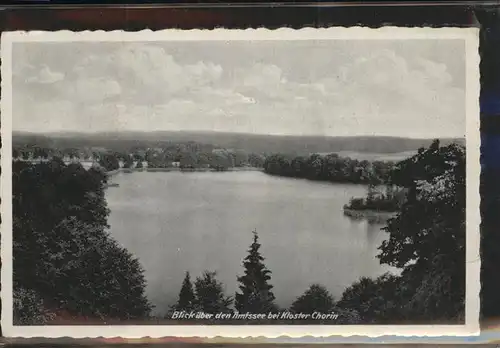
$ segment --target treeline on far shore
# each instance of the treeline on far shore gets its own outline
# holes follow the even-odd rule
[[[153,307],[145,294],[146,282],[140,261],[108,233],[108,209],[104,192],[107,174],[98,168],[85,169],[78,163],[66,164],[59,159],[43,163],[13,161],[13,265],[14,325],[26,325],[77,322],[110,323],[151,322]],[[400,275],[385,275],[375,279],[363,278],[348,287],[338,300],[332,299],[327,289],[315,283],[287,310],[291,312],[324,311],[331,310],[353,314],[343,316],[362,324],[430,323],[435,322],[463,323],[465,314],[465,147],[454,144],[443,146],[437,141],[406,160],[396,163],[388,174],[389,183],[406,190],[406,196],[395,216],[387,221],[384,228],[389,238],[380,245],[378,257],[381,263],[398,268]],[[179,302],[171,309],[193,308],[209,312],[232,310],[254,313],[275,309],[271,275],[258,251],[258,241],[256,236],[243,263],[243,274],[237,278],[241,288],[234,296],[225,294],[214,273],[209,271],[197,277],[192,285],[180,286]]]
[[[395,163],[391,161],[375,161],[359,160],[346,157],[342,157],[337,154],[333,153],[328,155],[314,154],[307,156],[292,156],[281,154],[275,154],[267,157],[263,165],[265,173],[281,176],[301,178],[312,180],[325,181],[337,183],[374,184],[378,184],[386,182],[390,171],[394,167]]]
[[[271,175],[299,178],[318,181],[324,181],[334,183],[348,183],[369,185],[367,197],[352,197],[348,204],[343,207],[345,215],[357,218],[363,218],[366,213],[362,211],[370,211],[375,214],[379,213],[396,212],[404,199],[406,190],[390,183],[390,173],[396,167],[396,162],[390,161],[375,161],[359,160],[346,157],[342,157],[337,154],[313,154],[309,156],[289,156],[281,154],[275,154],[266,158],[264,165],[264,172]],[[378,220],[376,215],[374,220]]]
[[[158,168],[211,169],[223,171],[229,168],[263,168],[265,172],[269,174],[335,182],[358,183],[364,184],[384,182],[394,162],[358,160],[347,157],[341,157],[335,153],[302,155],[288,154],[276,154],[264,152],[253,152],[237,148],[233,149],[219,148],[213,145],[193,142],[176,143],[164,144],[158,147],[143,147],[137,146],[108,149],[92,147],[68,148],[45,147],[34,144],[16,145],[13,149],[12,157],[24,160],[60,158],[67,162],[72,161],[92,161],[109,171],[115,170],[121,167],[128,168],[147,166],[149,168]]]
[[[26,161],[37,159],[44,160],[59,158],[67,162],[74,161],[91,161],[109,171],[115,170],[121,167],[130,168],[147,166],[149,168],[160,168],[211,169],[222,171],[231,168],[262,168],[266,154],[254,153],[238,149],[224,149],[209,145],[192,142],[186,143],[170,144],[163,147],[151,148],[134,147],[117,150],[102,148],[62,148],[42,147],[34,144],[14,147],[12,155],[14,159],[18,159]]]

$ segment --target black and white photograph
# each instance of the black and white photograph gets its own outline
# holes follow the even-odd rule
[[[477,29],[395,28],[356,28],[253,30],[106,32],[13,32],[2,35],[2,188],[2,325],[5,335],[67,337],[124,336],[182,336],[365,335],[385,333],[469,334],[478,331],[479,295],[479,111],[478,34]]]

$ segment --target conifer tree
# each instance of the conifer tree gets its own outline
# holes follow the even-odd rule
[[[224,294],[224,289],[223,284],[216,279],[216,272],[205,271],[201,277],[197,277],[195,282],[196,302],[196,308],[205,313],[217,314],[218,313],[230,313],[231,311],[230,307],[232,304],[233,298]]]
[[[186,272],[179,295],[178,303],[174,306],[176,310],[182,310],[189,311],[194,309],[195,304],[195,300],[196,300],[189,272]]]
[[[274,303],[275,297],[272,291],[273,286],[269,284],[271,271],[263,264],[264,259],[259,252],[261,245],[258,241],[258,235],[255,230],[253,233],[253,242],[250,247],[249,253],[242,263],[245,269],[244,275],[237,278],[240,285],[240,293],[236,293],[235,302],[236,309],[241,313],[265,313],[276,310],[276,306]]]

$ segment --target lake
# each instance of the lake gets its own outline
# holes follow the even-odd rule
[[[345,288],[362,276],[377,277],[391,268],[380,265],[376,258],[377,248],[387,235],[379,225],[369,224],[365,221],[354,221],[343,215],[342,207],[353,196],[364,196],[366,188],[360,185],[334,184],[271,176],[261,172],[216,172],[188,173],[136,172],[131,174],[119,173],[111,179],[120,186],[107,189],[107,199],[111,212],[109,220],[112,235],[124,246],[138,257],[145,270],[147,282],[147,296],[156,307],[156,313],[163,314],[176,300],[186,271],[190,272],[193,280],[205,270],[217,271],[218,279],[225,284],[227,294],[233,295],[237,288],[236,277],[244,272],[241,263],[252,241],[252,230],[258,231],[266,265],[271,270],[275,296],[280,306],[288,306],[313,283],[322,283],[338,299]]]

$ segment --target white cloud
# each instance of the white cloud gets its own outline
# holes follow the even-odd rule
[[[268,65],[260,63],[257,63],[247,70],[240,70],[239,73],[243,75],[243,85],[247,87],[263,87],[261,86],[275,87],[280,85],[286,83],[286,79],[282,77],[282,72],[280,68],[274,65]]]
[[[58,82],[55,100],[67,102],[75,107],[82,127],[96,130],[109,129],[185,129],[237,131],[242,132],[341,135],[365,134],[421,136],[452,136],[464,133],[464,90],[452,85],[453,79],[445,64],[425,58],[411,59],[394,50],[373,50],[357,59],[344,60],[343,64],[330,64],[322,68],[319,79],[296,78],[293,69],[299,69],[303,72],[315,68],[308,63],[307,55],[300,61],[289,66],[268,62],[245,61],[245,57],[231,51],[233,62],[229,64],[196,57],[188,61],[180,60],[173,51],[150,44],[126,44],[103,55],[91,54],[79,58]],[[48,81],[62,77],[52,69],[46,68],[36,75],[39,80]],[[40,91],[26,89],[26,94],[35,104]],[[62,118],[63,109],[59,108],[61,115],[54,114],[54,118]]]
[[[159,103],[163,102],[162,98],[170,98],[179,93],[186,93],[194,89],[198,89],[216,82],[221,76],[223,71],[221,66],[208,62],[198,62],[194,64],[183,65],[179,63],[161,47],[138,45],[130,45],[121,49],[108,59],[110,66],[128,76],[122,76],[122,79],[127,82],[127,88],[134,91],[136,101],[139,103],[142,101]],[[151,98],[152,95],[158,99]]]
[[[465,97],[464,90],[451,86],[452,79],[443,64],[439,64],[426,60],[420,60],[418,66],[409,66],[405,60],[390,50],[385,50],[375,53],[371,56],[358,59],[340,69],[339,79],[328,78],[318,82],[323,84],[325,92],[331,95],[329,106],[330,111],[338,113],[342,116],[355,118],[359,128],[364,127],[368,133],[370,127],[376,133],[384,132],[391,133],[390,127],[408,132],[408,127],[413,127],[416,136],[432,136],[433,132],[438,132],[458,135],[465,133],[464,123],[466,118],[463,111]],[[362,122],[368,118],[372,118],[371,122]],[[456,122],[449,122],[455,118]],[[348,120],[344,117],[343,122]]]
[[[46,84],[50,84],[63,80],[65,75],[64,74],[60,72],[52,71],[49,67],[45,66],[43,66],[36,76],[35,75],[27,79],[27,82],[34,83]]]
[[[110,98],[115,97],[120,95],[122,91],[120,84],[117,81],[103,77],[83,77],[78,79],[67,86],[64,86],[61,90],[60,95],[68,100],[71,100],[81,104],[97,103],[101,103]]]

